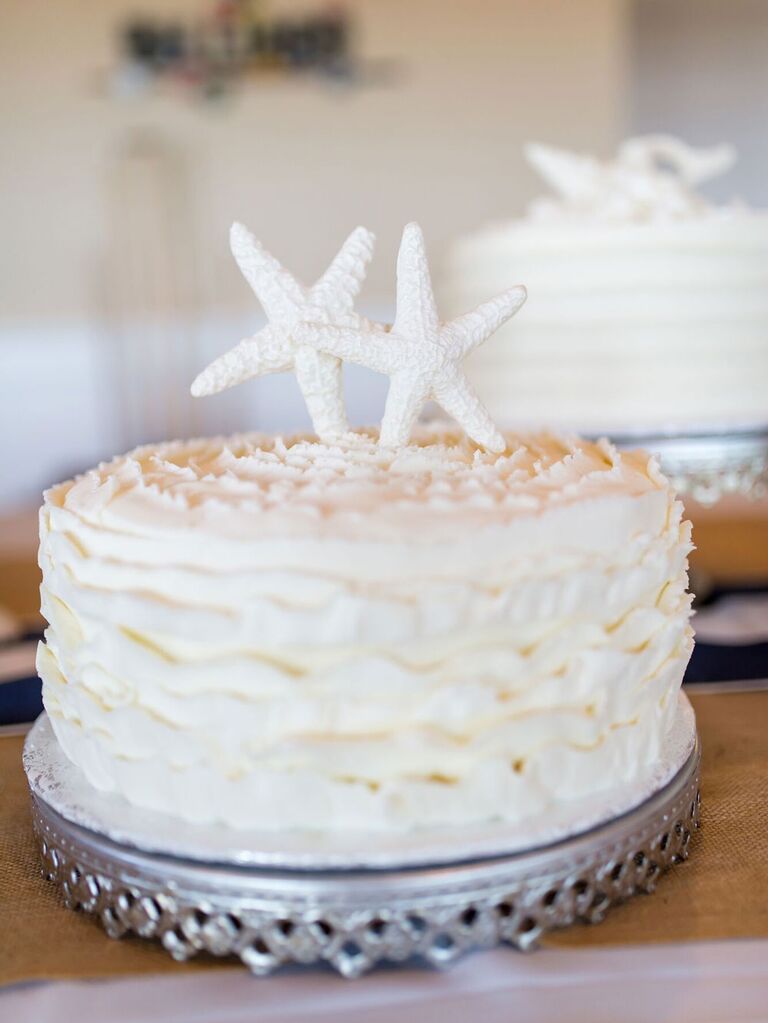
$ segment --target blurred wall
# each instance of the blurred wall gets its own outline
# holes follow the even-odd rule
[[[732,172],[706,186],[710,196],[722,202],[739,195],[752,205],[768,206],[768,7],[766,0],[635,0],[631,8],[631,38],[632,54],[630,87],[632,131],[641,133],[664,131],[679,135],[694,144],[709,145],[723,141],[734,145],[740,158]]]
[[[215,105],[181,95],[117,99],[105,85],[115,63],[117,26],[129,14],[190,17],[207,6],[182,0],[4,0],[0,36],[0,220],[3,225],[0,273],[0,432],[0,505],[33,497],[42,484],[129,444],[174,434],[258,426],[296,428],[307,424],[292,378],[254,382],[223,396],[192,402],[187,385],[204,362],[258,327],[259,309],[227,251],[227,230],[232,219],[243,219],[290,268],[308,279],[319,273],[348,230],[360,221],[376,231],[380,242],[361,305],[368,313],[387,316],[393,296],[395,251],[402,224],[418,217],[435,252],[447,238],[486,219],[516,214],[538,187],[521,158],[521,144],[530,137],[607,152],[623,133],[627,103],[628,4],[622,0],[357,0],[352,3],[362,57],[394,59],[397,71],[391,83],[339,89],[301,81],[255,82]],[[353,419],[371,421],[379,415],[385,382],[359,373],[349,394]],[[312,6],[275,2],[270,12]]]

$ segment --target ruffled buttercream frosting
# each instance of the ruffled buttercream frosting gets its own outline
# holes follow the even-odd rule
[[[649,456],[554,436],[508,437],[504,453],[489,454],[450,429],[422,428],[406,448],[389,452],[363,431],[326,445],[308,436],[281,438],[253,434],[143,447],[47,491],[40,518],[43,610],[50,624],[38,656],[46,706],[63,749],[97,787],[121,792],[133,802],[193,819],[246,827],[400,828],[493,819],[522,820],[558,800],[575,798],[636,777],[655,757],[668,727],[691,642],[685,572],[691,534],[665,479]]]

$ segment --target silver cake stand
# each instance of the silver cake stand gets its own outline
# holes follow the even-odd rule
[[[132,833],[115,838],[114,797],[95,792],[63,755],[43,714],[26,740],[25,765],[31,789],[33,821],[42,854],[44,876],[57,884],[68,907],[97,915],[111,938],[132,933],[159,941],[177,961],[202,953],[238,957],[254,974],[268,974],[286,963],[328,963],[346,977],[355,977],[381,962],[418,958],[442,967],[467,950],[504,942],[527,951],[544,932],[576,922],[598,923],[611,906],[641,892],[652,892],[662,871],[687,858],[691,836],[698,826],[700,751],[690,704],[681,695],[678,722],[662,758],[666,779],[649,794],[640,786],[633,791],[634,805],[615,816],[617,792],[600,804],[611,816],[586,829],[570,822],[568,835],[549,842],[521,848],[520,834],[503,827],[478,831],[425,830],[415,842],[393,839],[382,846],[380,835],[355,840],[345,867],[338,847],[324,845],[318,836],[301,836],[279,856],[274,835],[265,852],[243,846],[244,839],[220,830],[185,824],[180,838],[170,839],[175,823],[135,809],[120,801]],[[593,820],[598,809],[593,801],[581,823]],[[184,854],[159,851],[157,845],[185,850]]]
[[[681,496],[687,496],[704,505],[711,505],[732,494],[757,499],[768,494],[768,424],[741,429],[692,431],[688,433],[674,432],[612,434],[611,439],[620,447],[629,448],[640,447],[658,454],[663,470]]]

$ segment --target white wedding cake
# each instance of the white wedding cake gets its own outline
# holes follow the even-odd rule
[[[658,757],[691,647],[685,571],[691,536],[668,486],[648,456],[548,437],[509,437],[504,454],[484,454],[457,433],[425,431],[396,453],[385,451],[363,434],[345,446],[253,435],[142,448],[48,492],[41,516],[44,613],[50,624],[39,662],[48,714],[64,750],[97,788],[120,791],[132,802],[194,820],[275,827],[386,828],[500,818],[517,822],[554,804],[634,781]]]
[[[533,204],[524,218],[492,225],[459,240],[449,249],[443,282],[444,304],[461,309],[511,277],[524,279],[531,294],[523,315],[470,358],[466,371],[497,422],[513,428],[556,427],[596,434],[754,427],[768,422],[768,214],[735,202],[717,207],[702,199],[695,186],[728,168],[734,156],[727,147],[697,151],[667,137],[649,137],[625,142],[613,163],[537,146],[527,146],[527,158],[556,193]]]
[[[420,232],[412,225],[405,232],[398,262],[398,314],[391,328],[362,321],[351,307],[371,238],[357,232],[314,288],[303,289],[242,228],[233,232],[233,249],[271,315],[269,325],[205,370],[193,387],[200,394],[287,364],[297,366],[320,437],[248,435],[146,446],[47,491],[40,516],[43,612],[49,623],[38,658],[46,709],[64,752],[96,788],[122,794],[132,803],[191,821],[242,828],[391,830],[492,821],[519,824],[576,800],[638,782],[655,766],[675,717],[678,691],[692,645],[686,566],[691,530],[669,485],[650,456],[548,434],[517,436],[499,432],[466,383],[460,361],[521,306],[525,291],[516,287],[445,324],[437,318]],[[386,369],[393,380],[381,431],[349,431],[339,398],[339,355]],[[464,427],[411,427],[423,401],[436,399]]]

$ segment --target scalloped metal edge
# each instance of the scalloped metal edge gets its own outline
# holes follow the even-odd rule
[[[544,932],[580,921],[598,924],[610,907],[639,893],[652,893],[662,872],[688,857],[691,838],[699,823],[700,749],[698,739],[687,761],[671,782],[635,810],[579,836],[531,851],[502,857],[418,869],[341,871],[280,871],[201,863],[143,853],[70,823],[33,795],[33,824],[40,846],[44,876],[58,885],[66,906],[97,915],[109,936],[116,938],[129,933],[159,941],[174,959],[185,960],[203,952],[218,956],[236,956],[253,974],[266,975],[287,964],[329,964],[345,977],[356,977],[380,963],[416,959],[445,967],[467,950],[507,943],[521,950],[531,949]]]

